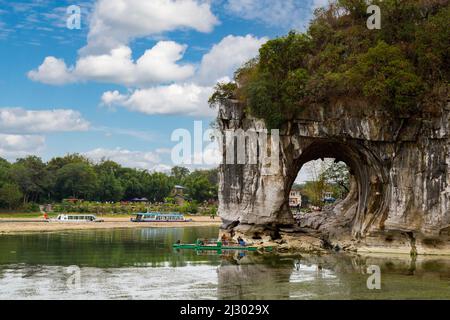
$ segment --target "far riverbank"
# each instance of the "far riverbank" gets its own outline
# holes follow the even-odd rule
[[[173,228],[192,227],[215,226],[219,227],[221,224],[221,219],[217,217],[214,220],[207,216],[186,216],[187,219],[192,219],[192,222],[150,223],[134,223],[130,221],[130,217],[101,217],[105,221],[98,223],[69,223],[47,222],[42,218],[12,217],[4,218],[0,218],[0,235],[5,234],[30,233],[37,232],[54,232],[61,231],[84,230],[107,229],[120,229],[143,228]]]

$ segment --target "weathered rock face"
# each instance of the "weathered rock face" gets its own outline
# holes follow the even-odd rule
[[[280,229],[295,224],[288,204],[289,193],[299,171],[304,164],[312,160],[323,158],[335,158],[346,163],[350,168],[354,179],[349,197],[328,213],[310,217],[302,223],[302,227],[311,229],[331,243],[353,242],[351,246],[369,248],[373,247],[400,246],[400,251],[411,250],[421,253],[430,250],[450,249],[449,235],[450,227],[450,105],[443,106],[441,114],[425,115],[421,118],[395,118],[379,110],[368,108],[363,102],[350,108],[343,103],[336,102],[329,106],[312,106],[280,130],[279,154],[279,167],[268,172],[265,163],[253,164],[223,164],[220,168],[220,205],[219,212],[224,222],[223,229],[240,233],[255,239],[267,234],[274,238],[280,237]],[[264,122],[246,115],[239,103],[231,101],[220,108],[218,122],[223,133],[241,130],[248,131],[265,129]],[[224,161],[230,149],[224,139]],[[248,144],[248,149],[260,149],[266,146]]]

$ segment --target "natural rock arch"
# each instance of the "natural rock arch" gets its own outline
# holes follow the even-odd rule
[[[306,145],[298,159],[294,159],[292,172],[299,172],[305,163],[311,161],[326,158],[334,158],[347,164],[350,169],[352,180],[351,192],[340,206],[346,208],[347,221],[353,225],[351,232],[357,237],[366,232],[372,221],[376,217],[380,217],[388,209],[384,200],[388,193],[386,181],[388,180],[387,173],[383,170],[382,159],[379,159],[373,154],[363,145],[348,141],[340,141],[333,139],[319,138],[321,139],[302,139]],[[287,182],[286,191],[290,190],[296,177],[289,176],[285,181]],[[288,199],[289,193],[284,197]]]
[[[264,175],[263,164],[223,164],[220,168],[219,212],[224,222],[222,230],[252,238],[262,238],[266,240],[283,238],[283,231],[296,232],[292,215],[288,205],[289,191],[301,167],[309,161],[321,158],[335,158],[346,163],[350,167],[355,179],[349,197],[326,215],[312,215],[302,222],[302,227],[314,231],[315,235],[329,243],[353,249],[428,253],[441,252],[450,248],[448,237],[450,226],[450,107],[444,105],[441,113],[412,118],[396,118],[380,109],[370,108],[362,101],[350,107],[340,101],[329,105],[315,105],[302,112],[296,119],[285,124],[280,132],[280,166],[276,174]],[[234,100],[220,106],[218,122],[222,132],[241,130],[265,130],[264,122],[247,115],[244,107]],[[224,160],[227,151],[223,146]]]

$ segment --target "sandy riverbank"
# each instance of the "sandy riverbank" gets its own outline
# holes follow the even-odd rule
[[[0,235],[7,234],[41,232],[51,232],[75,230],[113,229],[128,228],[159,228],[170,227],[174,228],[187,227],[216,226],[220,226],[221,222],[219,218],[212,220],[209,217],[200,217],[188,217],[188,219],[193,219],[193,222],[185,223],[180,222],[170,223],[131,223],[129,218],[104,218],[105,221],[100,223],[52,223],[46,222],[41,218],[0,218]]]

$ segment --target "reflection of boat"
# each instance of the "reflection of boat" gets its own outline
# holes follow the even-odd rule
[[[198,256],[234,256],[235,253],[240,251],[232,250],[195,250],[195,254]]]
[[[219,256],[224,259],[228,259],[227,260],[231,259],[235,261],[241,260],[242,258],[246,257],[249,251],[235,250],[216,250],[218,251],[212,250],[197,250],[195,251],[197,256]]]
[[[174,213],[164,214],[162,213],[153,212],[149,213],[138,213],[135,218],[130,219],[133,222],[192,222],[192,219],[187,220],[182,214]]]
[[[99,219],[97,219],[95,215],[83,215],[81,214],[77,215],[73,215],[61,214],[55,219],[51,219],[47,221],[52,222],[66,222],[77,223],[98,222],[103,222],[103,220]]]
[[[177,243],[172,246],[176,249],[194,250],[199,251],[221,251],[226,250],[247,251],[251,251],[255,252],[261,250],[269,252],[274,248],[270,247],[261,248],[254,246],[243,246],[236,244],[225,244],[220,241],[212,240],[199,240],[194,244],[187,244]]]

